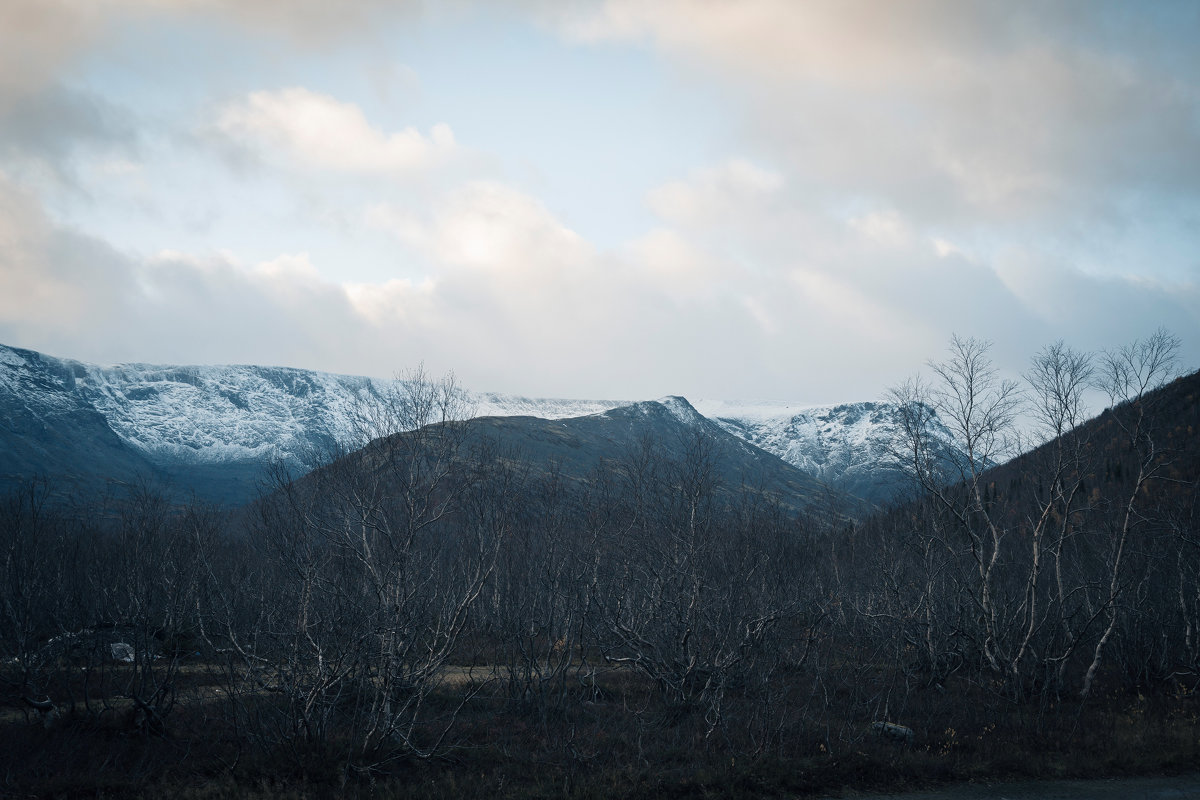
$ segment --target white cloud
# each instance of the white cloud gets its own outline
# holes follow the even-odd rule
[[[674,0],[585,3],[551,11],[577,39],[647,43],[671,62],[662,108],[723,117],[692,117],[675,178],[642,194],[652,219],[605,251],[579,232],[614,227],[583,199],[596,190],[635,200],[646,187],[590,182],[603,159],[546,176],[530,148],[466,160],[449,127],[415,128],[374,114],[392,109],[384,74],[372,110],[303,87],[256,92],[218,110],[212,127],[254,155],[302,170],[211,176],[213,151],[161,143],[161,123],[103,100],[138,103],[138,91],[73,72],[85,47],[137,17],[151,33],[177,35],[191,21],[235,23],[238,65],[254,65],[262,33],[301,42],[267,82],[211,60],[195,64],[196,101],[236,85],[242,90],[298,81],[320,69],[333,87],[346,61],[391,62],[393,49],[321,51],[319,46],[409,8],[382,2],[183,0],[14,0],[0,7],[0,147],[29,161],[78,161],[97,204],[114,209],[118,184],[147,185],[146,202],[163,201],[142,219],[78,215],[55,194],[31,195],[0,179],[0,340],[94,360],[254,361],[383,374],[419,360],[458,371],[477,388],[576,394],[789,394],[813,400],[863,398],[936,351],[951,331],[1004,340],[1022,357],[1060,335],[1081,344],[1118,343],[1165,322],[1193,342],[1200,327],[1195,260],[1200,202],[1200,92],[1191,79],[1200,63],[1185,26],[1176,26],[1184,47],[1134,13],[1119,30],[1100,23],[1115,6],[1080,15],[1078,5],[1049,3],[1036,8],[959,0],[904,3]],[[153,214],[178,219],[189,205],[226,206],[235,195],[238,218],[195,233],[147,221]],[[453,80],[427,75],[447,118],[474,138],[480,122],[456,111]],[[523,97],[504,129],[542,136],[540,97]],[[596,101],[618,144],[633,153],[645,132]],[[545,193],[545,200],[501,183],[515,172]],[[1160,253],[1172,260],[1173,280],[1147,279]],[[687,171],[696,152],[740,155]],[[147,247],[177,247],[148,260],[136,255],[144,234]],[[213,249],[233,244],[268,258],[243,258]],[[420,177],[402,181],[344,180],[348,176]],[[461,32],[448,25],[428,28],[431,39]],[[361,257],[352,281],[333,277]],[[221,25],[203,27],[216,40],[229,32]],[[363,223],[392,237],[363,234]]]
[[[358,106],[298,86],[275,91],[256,91],[241,101],[226,106],[218,115],[216,125],[223,134],[269,157],[276,152],[282,152],[301,164],[320,169],[351,173],[401,173],[430,167],[445,162],[457,149],[453,133],[446,124],[436,124],[426,136],[411,126],[390,134],[372,126]]]
[[[904,309],[880,301],[846,280],[825,272],[811,269],[796,269],[788,276],[800,295],[800,301],[809,313],[817,316],[819,328],[827,331],[846,330],[872,341],[881,341],[888,337],[911,339],[922,323],[919,318],[904,313]]]
[[[894,248],[904,248],[912,242],[913,237],[909,227],[902,216],[895,210],[873,212],[850,220],[849,227],[857,234],[883,247]]]
[[[205,17],[225,21],[308,45],[323,45],[352,33],[366,30],[383,19],[419,16],[423,5],[415,0],[340,0],[334,4],[325,0],[227,0],[4,0],[0,5],[0,115],[10,103],[53,84],[84,50],[131,18],[146,18],[149,13]]]
[[[610,0],[559,14],[560,30],[587,41],[642,41],[686,68],[698,84],[723,88],[742,121],[742,138],[785,169],[787,182],[835,207],[848,200],[898,208],[915,220],[995,227],[1011,238],[1117,236],[1129,220],[1200,202],[1200,95],[1192,76],[1200,73],[1200,49],[1195,48],[1196,16],[1185,4],[1161,8],[1158,14],[1135,14],[1122,4],[1053,2],[1032,6],[951,0],[881,3],[870,0],[747,0],[740,2]],[[1183,220],[1174,233],[1195,243],[1194,225]]]
[[[780,174],[760,167],[743,158],[733,158],[718,166],[694,171],[687,180],[670,182],[651,190],[647,196],[647,203],[651,210],[662,219],[686,225],[703,226],[728,222],[733,218],[755,213],[766,201],[782,187],[783,179]]]
[[[965,256],[965,252],[952,242],[940,237],[931,237],[930,242],[939,258],[948,258],[954,256]]]
[[[629,260],[637,272],[637,282],[659,290],[676,305],[697,300],[711,302],[722,289],[737,282],[741,271],[733,264],[723,262],[675,230],[655,229],[630,243],[627,249]]]
[[[418,0],[340,0],[334,3],[327,0],[178,0],[108,0],[114,5],[141,7],[176,13],[208,15],[224,20],[232,20],[243,26],[270,34],[284,35],[304,45],[324,46],[333,41],[364,30],[388,18],[420,16],[425,5]]]
[[[702,59],[767,80],[795,82],[813,78],[834,80],[859,87],[876,87],[919,72],[954,70],[963,54],[987,55],[987,39],[1001,35],[1012,15],[997,13],[978,4],[925,2],[881,5],[871,0],[816,0],[800,3],[784,0],[745,0],[735,3],[716,3],[703,0],[664,0],[650,4],[636,0],[606,0],[596,9],[577,9],[575,14],[560,17],[561,28],[570,36],[587,41],[647,39],[669,53]]]
[[[767,336],[774,336],[779,332],[780,328],[779,322],[761,299],[757,297],[748,295],[741,298],[740,302],[746,311]]]
[[[1112,345],[1145,332],[1145,319],[1159,320],[1179,331],[1196,330],[1197,287],[1167,289],[1065,273],[1025,284],[1001,284],[988,269],[955,254],[939,260],[925,238],[915,238],[905,250],[870,251],[872,244],[833,240],[804,242],[821,259],[800,262],[782,240],[774,243],[773,269],[744,270],[716,260],[687,233],[655,230],[618,254],[599,253],[533,198],[499,184],[470,185],[441,199],[429,217],[414,219],[432,273],[424,278],[341,283],[322,275],[322,265],[305,253],[288,253],[254,263],[231,254],[163,252],[150,259],[135,258],[53,223],[29,196],[0,179],[0,341],[85,360],[279,364],[383,376],[423,360],[434,372],[453,369],[474,388],[551,395],[651,397],[673,392],[714,397],[769,395],[816,401],[870,398],[938,349],[952,330],[1010,341],[1020,364],[1035,348],[1057,337]],[[1029,314],[1021,303],[1049,290],[1058,314]],[[489,247],[459,246],[454,240],[474,231]]]
[[[359,283],[345,284],[345,291],[356,312],[376,326],[382,327],[398,322],[417,320],[427,324],[436,317],[435,299],[436,283],[431,278],[416,284],[410,280],[392,279],[381,284]]]
[[[436,263],[492,271],[504,277],[552,272],[577,268],[594,257],[593,249],[576,233],[565,226],[534,198],[495,182],[474,182],[446,195],[436,205],[431,218],[424,219],[386,205],[375,206],[367,212],[368,223],[390,232],[406,243],[419,249]]]

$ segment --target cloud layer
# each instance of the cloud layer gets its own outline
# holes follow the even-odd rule
[[[216,123],[218,130],[238,144],[254,150],[264,159],[280,152],[301,166],[352,173],[399,173],[437,165],[454,155],[455,143],[453,132],[446,124],[434,125],[427,137],[411,126],[390,134],[372,126],[359,107],[301,87],[295,87],[274,91],[259,91],[222,109]]]
[[[351,4],[229,3],[219,0],[110,0],[100,5],[17,0],[1,13],[0,132],[0,341],[95,361],[259,362],[383,376],[423,360],[435,371],[454,369],[473,388],[571,396],[780,397],[815,402],[871,398],[936,354],[953,331],[997,340],[996,356],[1011,375],[1043,344],[1062,337],[1081,348],[1112,347],[1165,325],[1184,338],[1188,366],[1200,363],[1200,59],[1193,48],[1200,12],[1183,3],[1134,16],[1121,4],[1053,2],[1035,10],[989,3],[917,1],[901,3],[671,0],[424,8],[371,1]],[[572,147],[546,133],[557,108],[489,77],[538,49],[520,37],[549,37],[534,43],[603,81],[614,79],[601,58],[626,59],[666,88],[665,105],[693,91],[721,110],[721,119],[689,118],[697,157],[671,174],[618,185],[595,154],[576,153],[570,175],[547,175],[536,153]],[[205,54],[185,73],[159,75],[159,85],[190,87],[166,107],[147,77],[121,72],[125,49],[175,44],[228,54],[228,61]],[[617,243],[588,236],[599,191],[618,191],[640,224]],[[438,95],[369,93],[370,76],[399,69],[437,88]],[[639,153],[646,129],[601,114],[613,152]],[[495,136],[471,114],[483,95],[499,112],[528,115]],[[487,55],[454,45],[483,19],[514,41],[487,40]],[[401,42],[418,65],[397,64],[381,40]]]

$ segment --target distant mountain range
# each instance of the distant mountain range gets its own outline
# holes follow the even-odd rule
[[[0,485],[43,474],[73,489],[91,491],[145,477],[164,479],[181,491],[226,504],[240,504],[255,496],[265,465],[281,462],[295,472],[309,471],[336,453],[361,443],[361,431],[370,428],[372,410],[404,385],[391,381],[289,368],[250,366],[165,366],[126,364],[105,367],[0,345]],[[744,404],[671,398],[637,403],[530,398],[492,393],[467,393],[467,406],[475,416],[498,418],[488,423],[494,431],[527,444],[562,430],[579,439],[578,452],[609,453],[632,436],[677,436],[679,426],[727,435],[744,444],[726,451],[774,456],[791,468],[777,476],[781,486],[792,482],[806,493],[821,485],[873,502],[889,499],[901,485],[901,475],[887,463],[887,448],[895,433],[895,408],[883,402],[814,407],[783,403]],[[627,426],[619,437],[598,433]]]

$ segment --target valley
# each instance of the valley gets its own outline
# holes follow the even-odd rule
[[[989,368],[986,342],[954,338],[940,384],[905,383],[886,401],[813,408],[666,398],[637,402],[543,400],[468,393],[449,379],[416,375],[392,382],[268,367],[96,367],[9,348],[0,351],[5,473],[10,485],[0,505],[0,777],[13,793],[137,797],[192,791],[193,797],[326,795],[411,797],[802,796],[925,789],[951,784],[1188,773],[1200,758],[1200,548],[1196,525],[1200,374],[1172,375],[1173,339],[1163,332],[1123,350],[1084,357],[1057,343],[1034,355],[1025,390],[1043,401],[1032,413],[1044,432],[1037,447],[1014,453],[1008,444],[1021,396]],[[1081,404],[1085,380],[1108,387],[1113,404],[1094,417]]]

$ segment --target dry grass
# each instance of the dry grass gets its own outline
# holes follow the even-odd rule
[[[0,723],[0,796],[76,797],[287,798],[344,797],[405,798],[795,797],[835,791],[914,788],[958,781],[1130,775],[1192,770],[1200,763],[1200,697],[1166,689],[1136,695],[1112,691],[1081,706],[1076,702],[1011,704],[997,700],[986,688],[963,681],[938,690],[912,690],[899,721],[915,727],[915,743],[905,747],[871,735],[863,699],[879,687],[845,686],[819,703],[797,702],[780,710],[781,735],[756,743],[754,705],[731,697],[725,727],[711,733],[701,713],[663,707],[647,680],[628,670],[607,670],[596,677],[601,692],[597,700],[544,708],[515,705],[489,667],[447,667],[436,702],[452,705],[466,686],[484,687],[461,713],[452,748],[434,760],[400,759],[367,772],[348,768],[347,751],[335,737],[316,745],[258,743],[230,722],[214,669],[200,663],[179,671],[179,701],[168,721],[168,736],[158,738],[131,725],[129,702],[113,697],[105,714],[88,714],[80,707],[50,731],[9,704]],[[886,681],[886,673],[854,671],[855,680]]]

